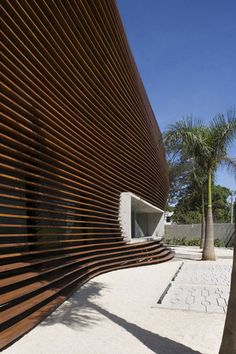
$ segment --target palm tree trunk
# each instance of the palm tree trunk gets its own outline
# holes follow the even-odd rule
[[[234,249],[234,253],[233,268],[231,278],[231,285],[229,301],[225,324],[222,341],[220,350],[219,354],[223,354],[236,353],[236,315],[235,317],[236,311],[236,202],[234,206],[235,224],[235,228]]]
[[[201,235],[200,248],[203,249],[205,236],[205,214],[204,197],[204,190],[202,190],[202,212],[201,229]]]
[[[211,172],[211,168],[208,172],[208,205],[206,221],[206,228],[205,239],[202,257],[202,260],[216,260],[214,246],[214,237],[213,224],[212,203],[212,191]]]

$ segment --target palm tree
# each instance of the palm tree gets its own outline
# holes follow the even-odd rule
[[[224,330],[221,346],[219,354],[221,354],[236,353],[236,315],[235,317],[236,309],[236,243],[235,241],[234,249],[234,256],[232,273],[231,278],[231,286],[228,307]],[[235,239],[236,241],[236,203],[234,204],[235,226]]]
[[[197,170],[201,170],[203,172],[203,176],[207,179],[207,190],[208,204],[206,220],[206,226],[205,239],[202,257],[203,260],[215,260],[213,224],[212,205],[212,177],[217,168],[220,164],[232,168],[236,171],[236,161],[227,156],[227,149],[233,141],[236,136],[236,113],[235,110],[228,112],[227,120],[222,114],[213,119],[210,126],[206,126],[199,120],[194,121],[191,117],[181,120],[170,126],[168,131],[164,135],[165,144],[171,149],[172,149],[174,154],[179,154],[182,159],[193,159]]]
[[[194,189],[201,194],[201,231],[200,248],[203,249],[205,238],[205,189],[207,180],[206,175],[203,170],[199,167],[200,168],[196,168],[196,166],[194,166],[192,172],[191,181],[192,179],[192,185],[193,189]]]
[[[212,256],[212,250],[214,241],[213,234],[212,202],[212,175],[216,170],[219,165],[223,165],[231,169],[236,171],[236,161],[227,156],[227,149],[236,137],[236,116],[235,112],[231,111],[228,115],[227,121],[223,115],[218,115],[212,122],[208,130],[208,136],[207,141],[209,148],[209,155],[206,161],[207,172],[208,182],[208,207],[206,227],[206,233],[205,246],[204,244],[202,259],[209,260]],[[212,236],[212,241],[211,238],[210,233]]]

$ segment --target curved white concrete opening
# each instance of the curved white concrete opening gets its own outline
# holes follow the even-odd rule
[[[144,200],[140,198],[134,194],[129,192],[122,192],[120,198],[119,219],[122,231],[122,235],[127,242],[134,242],[143,241],[149,239],[159,239],[163,238],[164,234],[164,211]]]

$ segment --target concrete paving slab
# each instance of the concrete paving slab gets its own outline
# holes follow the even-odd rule
[[[229,296],[232,265],[230,264],[218,264],[214,262],[204,262],[200,264],[195,262],[187,262],[181,264],[173,280],[172,280],[163,296],[157,301],[157,306],[173,309],[176,309],[192,311],[224,313],[227,311],[227,305]]]

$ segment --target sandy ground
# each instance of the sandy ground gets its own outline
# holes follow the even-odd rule
[[[2,353],[7,354],[144,354],[148,353],[169,354],[189,354],[193,353],[212,354],[217,354],[220,345],[225,317],[225,314],[213,314],[155,308],[153,307],[176,272],[181,262],[177,257],[175,261],[156,265],[116,271],[101,275],[93,279],[80,289],[40,325]],[[217,250],[219,258],[216,262],[222,262],[228,264],[232,263],[232,250]],[[195,248],[178,248],[178,253],[197,256],[200,252]]]

